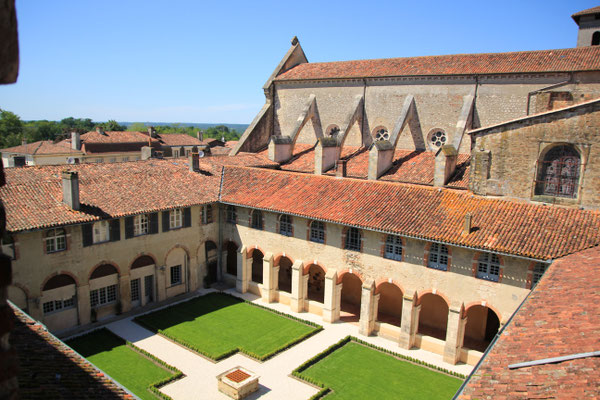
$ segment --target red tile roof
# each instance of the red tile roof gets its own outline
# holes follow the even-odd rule
[[[15,327],[11,334],[11,343],[16,349],[19,361],[19,373],[18,377],[20,398],[27,399],[133,399],[134,397],[109,378],[102,372],[58,339],[52,335],[39,323],[17,308],[13,308],[15,315]]]
[[[45,141],[40,141],[26,144],[0,150],[4,153],[13,153],[34,155],[57,154],[75,154],[82,155],[81,151],[71,149],[70,142],[62,141],[55,143],[52,141],[49,140]]]
[[[280,171],[244,168],[225,168],[221,196],[221,201],[226,203],[298,215],[348,225],[486,250],[540,259],[556,258],[600,243],[600,212],[548,206],[480,197],[461,191],[423,186],[351,179],[338,179],[331,177]],[[468,212],[472,215],[474,228],[470,234],[462,235],[464,217]]]
[[[158,143],[158,139],[149,137],[147,133],[132,131],[105,131],[103,135],[95,131],[91,131],[81,135],[82,142],[87,144],[94,143],[147,143],[149,141]]]
[[[509,365],[530,361],[596,351],[600,348],[600,248],[595,247],[565,257],[554,262],[507,326],[473,375],[468,381],[460,399],[504,399],[508,398],[529,399],[593,399],[600,398],[600,357],[592,357],[509,370]]]
[[[591,71],[600,70],[600,46],[595,46],[564,49],[529,51],[502,53],[465,54],[397,58],[365,60],[330,62],[301,64],[279,75],[274,81],[357,78],[371,77],[412,76],[492,74]]]
[[[174,133],[170,134],[161,134],[159,137],[160,141],[167,146],[196,146],[204,144],[195,137],[191,136],[187,134],[181,134]]]
[[[107,217],[116,217],[214,202],[218,199],[221,166],[203,162],[202,168],[213,175],[190,172],[186,160],[168,160],[164,159],[133,162],[52,166],[37,166],[9,169],[5,171],[7,184],[0,189],[0,196],[5,206],[7,217],[6,229],[13,232],[96,220]],[[79,176],[80,200],[82,207],[80,211],[74,211],[62,202],[62,181],[61,172],[67,169],[78,172]]]
[[[600,13],[600,6],[596,6],[598,7],[595,7],[583,10],[573,14],[572,17],[577,23],[579,19],[579,17],[586,15],[591,15],[595,14]]]

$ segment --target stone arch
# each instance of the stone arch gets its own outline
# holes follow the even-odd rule
[[[185,246],[178,244],[177,244],[171,248],[165,255],[164,261],[164,265],[167,265],[167,261],[172,252],[177,251],[175,250],[180,249],[184,251],[186,255],[188,260],[190,259],[190,253],[189,249]]]
[[[316,263],[310,263],[304,267],[305,275],[308,274],[308,283],[307,298],[310,300],[316,301],[320,303],[324,303],[325,283],[325,278],[326,270],[320,264]]]
[[[152,264],[156,265],[157,263],[156,258],[154,255],[147,253],[141,253],[136,256],[136,257],[132,262],[129,267],[129,271],[149,265],[153,265]]]
[[[51,274],[43,281],[40,287],[40,292],[43,292],[44,288],[49,280],[56,276],[61,275],[67,275],[72,278],[75,282],[76,286],[79,286],[79,282],[77,278],[74,274],[69,271],[59,271]]]
[[[257,248],[253,248],[251,255],[252,260],[251,273],[251,281],[261,284],[263,283],[263,265],[264,253]]]
[[[403,299],[404,292],[400,286],[392,282],[387,281],[383,281],[376,286],[375,294],[379,294],[379,296],[377,320],[383,322],[400,327],[401,326]]]
[[[500,329],[501,314],[484,302],[473,304],[466,308],[464,314],[467,319],[465,327],[464,342],[464,347],[484,352]]]
[[[246,257],[247,259],[252,258],[253,251],[255,250],[259,250],[262,254],[266,254],[266,253],[260,246],[256,245],[253,246],[248,248],[246,253]]]
[[[326,273],[328,270],[324,265],[316,260],[315,260],[310,263],[304,265],[303,270],[303,274],[305,275],[309,274],[309,270],[311,266],[311,265],[315,265],[321,268],[324,273]]]
[[[112,263],[102,263],[92,268],[89,276],[89,280],[95,279],[115,274],[120,275],[119,269]]]
[[[273,265],[279,266],[278,279],[278,289],[284,292],[291,293],[292,287],[292,271],[293,259],[283,255],[278,257],[276,263]]]
[[[62,273],[53,276],[46,281],[42,287],[42,291],[46,291],[70,285],[77,285],[76,280],[71,275],[67,274],[62,274]]]
[[[237,243],[231,240],[227,240],[225,244],[226,258],[226,272],[231,275],[237,276],[237,259],[238,251],[239,247]]]
[[[8,286],[8,291],[7,295],[9,300],[22,310],[27,311],[28,309],[28,300],[30,296],[29,292],[26,287],[17,283],[13,282],[12,284]]]
[[[358,271],[353,269],[344,269],[338,273],[337,284],[338,284],[342,283],[342,278],[343,280],[344,275],[349,274],[356,275],[362,282],[366,281],[362,274]]]
[[[584,152],[575,144],[564,142],[556,142],[548,145],[543,148],[538,157],[534,191],[535,195],[541,195],[575,199],[579,197],[579,191],[583,174],[582,171],[586,162]]]
[[[338,280],[342,284],[341,297],[341,304],[340,308],[342,313],[340,318],[343,320],[352,321],[357,321],[360,317],[360,310],[363,279],[359,275],[348,271],[349,272],[343,272]]]
[[[200,242],[196,248],[195,249],[195,253],[199,261],[200,260],[203,258],[200,256],[204,255],[200,252],[205,251],[206,243],[209,242],[217,243],[218,241],[212,238],[205,238],[205,240]]]
[[[435,293],[432,291],[428,291],[418,296],[418,303],[420,306],[418,333],[425,336],[431,336],[445,341],[446,337],[447,329],[449,306],[449,302],[446,297],[439,293]]]

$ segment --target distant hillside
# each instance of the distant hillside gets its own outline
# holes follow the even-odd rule
[[[219,123],[181,123],[159,122],[141,122],[147,126],[164,126],[168,125],[172,126],[189,127],[193,126],[199,129],[206,129],[217,126],[222,125],[227,126],[231,130],[235,129],[238,132],[243,133],[249,125],[247,124],[241,124]],[[120,122],[118,123],[127,126],[128,128],[136,122]]]

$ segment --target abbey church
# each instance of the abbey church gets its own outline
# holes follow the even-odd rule
[[[266,103],[228,155],[212,155],[113,163],[12,168],[5,171],[7,183],[0,191],[6,212],[8,234],[2,240],[3,252],[12,258],[13,278],[7,294],[12,302],[61,337],[83,330],[115,316],[215,284],[258,295],[266,303],[281,302],[292,311],[318,314],[324,322],[358,324],[362,336],[378,335],[404,349],[420,349],[439,355],[445,363],[478,365],[463,397],[488,395],[484,371],[513,379],[506,364],[489,364],[501,353],[547,359],[554,343],[567,344],[578,335],[570,353],[583,353],[600,335],[600,316],[597,312],[600,258],[600,6],[571,16],[580,29],[576,47],[567,49],[310,63],[297,37],[263,87]],[[598,361],[583,359],[581,368],[599,367]],[[581,335],[557,327],[571,322]],[[518,334],[523,339],[507,347],[506,341]],[[547,334],[553,338],[538,345],[535,339]],[[587,307],[591,315],[581,317],[579,307]],[[529,323],[538,329],[519,333]],[[581,292],[580,300],[562,297]]]

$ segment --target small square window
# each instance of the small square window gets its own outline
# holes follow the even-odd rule
[[[171,286],[176,285],[182,283],[181,276],[181,265],[177,265],[170,268],[170,276]]]
[[[182,214],[182,210],[180,209],[175,209],[170,211],[170,229],[174,229],[181,228],[183,224]]]

